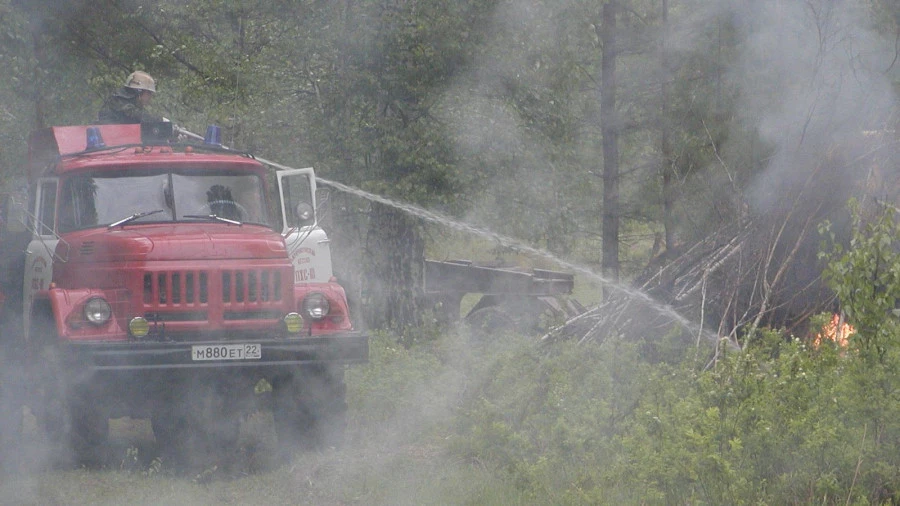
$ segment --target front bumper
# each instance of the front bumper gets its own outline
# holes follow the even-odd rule
[[[320,365],[362,363],[368,360],[368,335],[358,332],[346,332],[338,334],[281,339],[245,339],[237,341],[224,341],[212,340],[181,342],[70,342],[64,344],[63,356],[68,365],[84,372],[119,371],[188,370],[206,370],[218,368],[242,368],[271,369],[304,365]],[[258,344],[261,350],[260,358],[232,360],[194,360],[192,353],[195,346],[236,344]]]

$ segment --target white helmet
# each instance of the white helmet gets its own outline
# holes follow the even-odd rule
[[[156,89],[155,85],[155,81],[148,73],[141,71],[136,71],[128,76],[125,86],[132,89],[149,91],[155,93]]]

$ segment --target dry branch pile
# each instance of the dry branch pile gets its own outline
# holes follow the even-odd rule
[[[851,197],[860,202],[863,213],[876,213],[884,205],[897,205],[900,188],[900,155],[895,137],[869,134],[823,152],[797,181],[772,190],[771,204],[755,210],[690,246],[669,254],[667,259],[646,269],[632,285],[659,303],[651,303],[611,291],[608,299],[548,335],[547,339],[560,338],[601,341],[612,335],[622,335],[640,339],[680,332],[683,340],[698,343],[710,340],[704,333],[712,333],[711,341],[739,346],[745,336],[760,327],[779,329],[797,336],[807,336],[810,317],[823,312],[839,311],[834,295],[821,279],[823,264],[818,257],[824,240],[817,227],[828,220],[838,240],[846,244],[849,233],[850,216],[846,204]],[[696,325],[686,326],[667,309],[672,309]]]

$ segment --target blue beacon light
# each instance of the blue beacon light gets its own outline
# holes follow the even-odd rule
[[[92,150],[102,148],[106,146],[103,139],[99,127],[88,127],[86,133],[86,150]]]
[[[221,146],[221,130],[219,126],[213,125],[208,125],[204,139],[204,143],[210,145]]]

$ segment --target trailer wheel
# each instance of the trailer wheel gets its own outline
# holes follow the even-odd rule
[[[346,385],[344,381],[344,369],[339,366],[330,368],[326,367],[313,367],[299,369],[293,376],[277,378],[273,384],[273,416],[280,449],[286,453],[281,456],[286,458],[292,449],[310,450],[342,445],[347,423]]]
[[[470,340],[474,343],[485,343],[490,339],[499,333],[515,331],[518,326],[514,318],[507,312],[498,306],[488,306],[477,310],[466,316],[465,321],[470,333]]]

